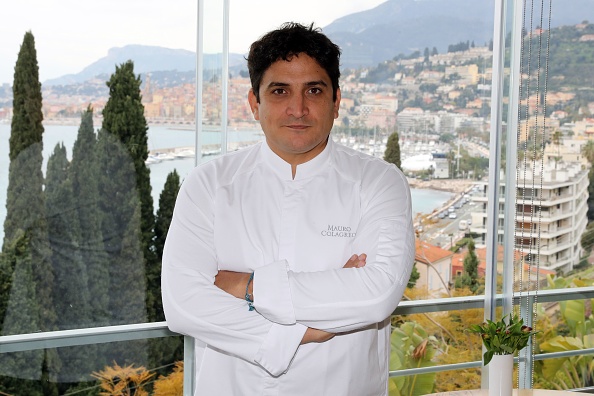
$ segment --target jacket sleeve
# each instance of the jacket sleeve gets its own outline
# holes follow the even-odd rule
[[[365,192],[362,196],[362,215],[353,244],[352,252],[368,254],[366,266],[361,268],[341,269],[313,272],[290,272],[283,263],[275,263],[256,269],[254,279],[254,289],[255,307],[262,315],[272,321],[283,324],[300,323],[310,327],[333,332],[352,331],[383,320],[391,314],[398,304],[406,287],[413,266],[415,246],[410,193],[407,181],[402,173],[395,168],[387,168],[386,172],[370,181],[370,185],[364,187]],[[294,321],[288,316],[286,312],[294,312]]]
[[[277,376],[286,371],[296,352],[306,329],[303,325],[295,323],[285,324],[273,323],[255,311],[249,311],[246,302],[230,295],[214,286],[214,278],[218,271],[213,232],[213,182],[202,172],[195,170],[185,181],[178,195],[164,250],[162,269],[162,296],[164,310],[168,326],[172,331],[195,337],[209,346],[261,366],[271,374]]]

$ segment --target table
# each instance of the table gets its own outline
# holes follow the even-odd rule
[[[537,389],[513,389],[513,396],[569,396],[579,394],[581,394],[578,392]],[[476,389],[474,390],[467,390],[444,392],[435,393],[425,396],[489,396],[488,389]]]

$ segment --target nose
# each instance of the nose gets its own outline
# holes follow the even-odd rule
[[[296,94],[292,95],[288,104],[287,110],[287,114],[292,116],[296,118],[301,118],[309,114],[309,110],[307,104],[306,99],[304,94]]]

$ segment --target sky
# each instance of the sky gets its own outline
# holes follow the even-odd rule
[[[15,63],[25,32],[31,31],[35,38],[41,81],[79,72],[93,62],[105,56],[110,48],[134,44],[149,45],[196,51],[197,16],[198,0],[104,0],[96,2],[76,0],[13,0],[3,6],[0,27],[0,85],[6,83],[12,85]],[[263,34],[287,21],[306,23],[314,22],[316,26],[323,27],[345,15],[373,8],[387,0],[299,0],[295,1],[271,0],[230,0],[229,27],[230,52],[246,53],[251,43]],[[222,52],[222,23],[214,22],[222,20],[222,0],[204,0],[204,28],[205,33],[204,50],[208,53]]]

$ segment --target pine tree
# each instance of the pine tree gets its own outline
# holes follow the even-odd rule
[[[31,32],[26,32],[16,61],[13,88],[13,117],[11,125],[9,179],[4,227],[4,238],[0,263],[0,290],[4,291],[0,298],[0,322],[2,335],[54,330],[56,316],[52,301],[53,276],[47,230],[43,184],[42,163],[43,129],[42,99],[34,37]],[[55,350],[40,351],[4,354],[0,355],[0,374],[7,377],[0,377],[0,389],[8,393],[35,395],[51,390],[56,384],[42,385],[40,381],[50,368],[58,365]]]
[[[141,82],[140,78],[135,76],[133,62],[129,61],[116,67],[116,71],[107,83],[109,90],[109,99],[103,111],[103,122],[102,129],[118,138],[127,150],[133,162],[136,175],[135,185],[140,199],[140,219],[141,243],[145,264],[145,276],[153,272],[157,262],[154,246],[154,232],[155,220],[150,181],[150,172],[145,163],[148,156],[148,139],[147,134],[148,128],[144,113],[144,108],[141,102],[140,86]],[[147,284],[147,303],[150,298],[152,284],[149,279],[144,279]],[[155,318],[149,318],[151,322]]]
[[[400,169],[401,169],[400,147],[399,142],[399,136],[396,131],[389,136],[384,156],[384,160],[395,165]]]
[[[70,169],[73,193],[78,204],[77,211],[78,224],[85,226],[80,228],[80,237],[78,242],[81,258],[86,267],[87,276],[89,280],[88,287],[90,298],[89,305],[88,326],[104,326],[109,324],[109,264],[103,241],[101,226],[102,217],[99,207],[99,195],[98,182],[99,172],[96,155],[97,142],[93,126],[93,111],[90,105],[81,117],[81,122],[73,149],[73,156]]]

